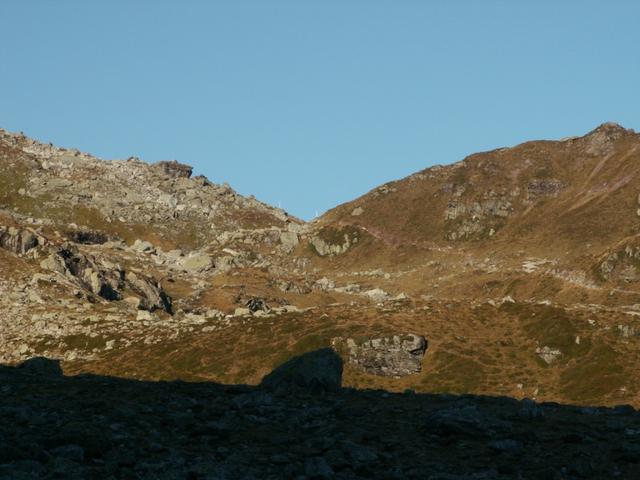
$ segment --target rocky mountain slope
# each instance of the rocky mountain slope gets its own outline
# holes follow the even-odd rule
[[[640,135],[613,124],[604,124],[584,136],[558,141],[538,141],[470,156],[457,164],[431,168],[382,186],[308,224],[203,177],[192,177],[191,167],[175,162],[145,163],[137,159],[103,161],[84,153],[41,144],[22,135],[0,131],[0,362],[13,365],[38,355],[61,360],[66,374],[86,373],[149,380],[190,380],[258,384],[266,374],[293,356],[331,345],[345,360],[344,383],[347,387],[495,395],[592,405],[640,404],[637,318],[640,313],[638,248]]]

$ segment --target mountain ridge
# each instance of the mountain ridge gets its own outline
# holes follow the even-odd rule
[[[201,177],[192,177],[190,167],[175,162],[145,163],[135,159],[103,162],[87,154],[38,143],[18,134],[0,134],[0,305],[5,311],[0,360],[13,365],[36,355],[61,359],[66,373],[92,373],[153,380],[176,379],[254,384],[286,359],[321,347],[334,347],[345,358],[345,385],[403,391],[473,393],[581,403],[640,403],[636,381],[640,363],[633,353],[640,331],[634,326],[640,303],[639,181],[640,136],[615,124],[603,124],[584,136],[558,141],[534,141],[471,155],[453,165],[431,167],[376,188],[308,223]],[[429,340],[416,374],[379,375],[393,367],[366,367],[373,357],[393,363],[406,336]]]

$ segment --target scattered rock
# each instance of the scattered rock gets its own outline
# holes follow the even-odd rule
[[[549,365],[556,361],[562,353],[560,350],[552,348],[547,346],[537,347],[536,352],[543,361]]]

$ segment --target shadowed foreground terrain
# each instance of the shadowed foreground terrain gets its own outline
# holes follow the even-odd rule
[[[333,389],[319,381],[295,388],[276,381],[291,373],[284,365],[265,386],[223,385],[214,383],[148,382],[93,375],[63,376],[57,362],[37,358],[19,367],[0,367],[0,479],[149,479],[380,478],[469,479],[526,478],[555,479],[590,478],[637,478],[640,474],[640,416],[632,407],[590,408],[489,396],[399,393],[377,390]],[[326,368],[337,368],[338,382],[342,369],[338,356]],[[328,372],[310,372],[322,378]],[[314,352],[302,356],[313,361]]]

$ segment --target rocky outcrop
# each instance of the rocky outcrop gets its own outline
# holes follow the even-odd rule
[[[150,311],[161,309],[171,313],[171,299],[163,290],[159,283],[148,277],[132,272],[127,273],[121,267],[106,260],[82,253],[72,245],[68,244],[63,247],[53,251],[39,264],[42,268],[62,274],[86,290],[108,301],[123,300],[125,289],[130,289],[140,297],[138,307]]]
[[[326,241],[318,236],[312,237],[310,241],[312,245],[318,254],[323,257],[327,256],[331,256],[338,255],[345,253],[349,248],[351,244],[349,237],[345,234],[343,243],[335,244]]]
[[[405,334],[359,341],[350,338],[345,341],[348,358],[348,362],[365,372],[376,375],[399,377],[419,373],[422,367],[422,360],[427,348],[427,342],[425,337],[413,334]]]
[[[20,229],[13,227],[6,227],[0,226],[0,247],[17,254],[24,254],[28,251],[38,246],[44,240],[39,240],[39,236],[30,230],[24,229]]]
[[[285,252],[289,253],[293,251],[298,246],[299,242],[299,238],[297,233],[293,232],[286,231],[280,233],[280,240],[282,248]]]
[[[174,160],[172,161],[162,161],[157,163],[153,165],[154,168],[168,176],[175,178],[190,178],[194,169],[191,166],[182,164]]]
[[[330,347],[307,353],[291,359],[263,378],[261,386],[279,390],[287,390],[293,388],[302,388],[317,391],[335,391],[341,387],[342,380],[343,364],[339,355]]]
[[[164,292],[160,284],[156,281],[150,278],[132,272],[125,275],[125,284],[140,297],[140,302],[138,308],[151,311],[160,309],[170,313],[172,308],[171,298]]]
[[[124,272],[118,265],[110,265],[110,268],[100,264],[98,260],[93,257],[84,254],[71,245],[66,245],[53,253],[54,258],[49,257],[45,266],[49,265],[56,266],[55,271],[62,269],[65,274],[72,279],[76,279],[82,287],[96,295],[110,301],[118,300],[122,299],[121,291],[124,286]]]
[[[541,347],[537,347],[536,352],[541,359],[548,365],[553,363],[563,354],[560,350],[546,346]]]

